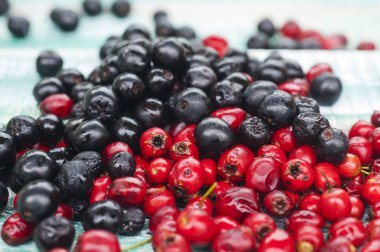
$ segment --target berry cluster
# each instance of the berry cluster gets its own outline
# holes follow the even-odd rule
[[[343,34],[336,34],[329,36],[323,35],[319,31],[308,29],[304,29],[296,22],[292,20],[285,22],[282,26],[277,28],[270,19],[262,19],[257,26],[257,33],[250,37],[247,42],[247,47],[253,49],[297,49],[307,49],[311,50],[320,49],[329,50],[344,49],[347,47],[348,41],[347,37]],[[356,50],[376,50],[376,44],[370,41],[363,41],[358,44]]]

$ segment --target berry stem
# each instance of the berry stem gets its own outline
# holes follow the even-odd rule
[[[123,251],[121,252],[126,252],[131,250],[142,246],[151,242],[152,240],[151,236],[150,238],[147,239],[133,245],[125,248],[121,250]]]
[[[215,181],[208,189],[204,194],[201,199],[199,203],[199,206],[202,206],[205,199],[209,197],[212,192],[213,192],[217,185],[217,184]]]
[[[367,166],[361,166],[361,169],[364,170],[368,170],[371,169]]]
[[[370,173],[367,171],[361,170],[362,173],[368,176]]]

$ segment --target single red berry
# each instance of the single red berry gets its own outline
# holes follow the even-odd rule
[[[216,162],[212,159],[203,159],[199,161],[204,169],[204,181],[203,186],[208,187],[212,185],[216,180],[217,170],[217,166]]]
[[[300,36],[301,32],[301,28],[300,27],[295,21],[291,20],[289,21],[288,21],[281,27],[281,31],[284,36],[289,37],[291,38],[296,39]]]
[[[359,137],[354,137],[349,140],[349,144],[348,153],[350,153],[356,155],[360,160],[362,164],[367,165],[371,162],[373,154],[373,149],[371,144],[366,138],[357,136]]]
[[[216,225],[213,219],[206,211],[200,210],[194,209],[196,210],[190,210],[184,211],[178,216],[177,221],[177,225],[178,233],[182,235],[193,245],[199,247],[204,247],[211,243],[212,240],[216,234]]]
[[[343,237],[336,237],[327,241],[324,246],[323,245],[319,252],[353,252],[357,251],[355,247],[347,238]]]
[[[363,41],[362,43],[361,41],[357,47],[358,50],[376,50],[376,46],[374,42],[370,41]]]
[[[322,47],[323,49],[328,50],[334,50],[343,49],[345,46],[341,38],[333,35],[334,36],[327,37],[323,40]]]
[[[380,251],[380,240],[373,240],[367,243],[362,247],[361,252],[376,252]]]
[[[296,78],[297,79],[291,79],[281,83],[278,85],[278,89],[286,92],[293,96],[307,96],[309,92],[310,86],[308,82],[304,79],[300,79]]]
[[[315,189],[321,192],[325,191],[326,190],[330,187],[340,187],[342,183],[337,169],[335,166],[330,163],[324,162],[320,163],[318,163],[314,168],[315,174],[314,185]]]
[[[237,183],[242,181],[246,173],[249,166],[254,159],[254,155],[252,151],[247,147],[243,145],[237,145],[223,152],[220,156],[218,162],[218,166],[217,171],[219,176],[226,180],[228,180]]]
[[[190,244],[182,235],[174,233],[169,233],[166,235],[164,235],[162,239],[156,247],[155,250],[159,252],[162,251],[162,252],[166,251],[170,252],[171,251],[192,252],[192,249]]]
[[[169,235],[175,233],[177,233],[177,224],[176,220],[171,219],[169,220],[163,221],[158,224],[153,234],[152,239],[152,244],[153,248],[155,248]]]
[[[242,109],[238,107],[223,107],[225,108],[220,108],[216,110],[209,116],[214,117],[215,117],[223,120],[229,124],[231,129],[236,133],[246,116],[246,112]]]
[[[104,230],[96,229],[92,229],[94,230],[89,230],[80,235],[76,244],[74,248],[74,252],[121,252],[120,247],[118,239],[114,234],[108,231]]]
[[[374,125],[376,127],[380,127],[380,110],[375,110],[371,116],[371,121],[372,125]]]
[[[377,174],[366,180],[363,185],[361,196],[364,200],[371,204],[373,204],[380,201],[380,174]]]
[[[165,206],[170,206],[175,207],[176,204],[176,200],[173,193],[167,188],[164,186],[156,186],[158,187],[153,187],[148,189],[147,192],[143,208],[145,214],[149,217],[153,216],[159,209]]]
[[[333,188],[328,190],[327,190],[322,194],[321,199],[321,205],[322,215],[327,221],[334,222],[343,219],[350,216],[352,206],[351,201],[347,192],[342,189],[338,188]]]
[[[281,190],[291,199],[292,203],[292,207],[295,208],[297,207],[301,197],[300,196],[299,194],[288,190]]]
[[[366,229],[367,237],[369,241],[376,240],[380,240],[380,219],[375,219],[370,222],[369,223]]]
[[[206,46],[214,48],[218,53],[221,59],[228,50],[228,44],[227,40],[220,36],[215,35],[211,35],[203,39],[203,45]]]
[[[283,165],[281,169],[281,178],[284,185],[287,189],[298,192],[303,192],[309,189],[313,185],[314,179],[314,171],[310,164],[305,161],[301,159],[292,159]]]
[[[259,148],[258,152],[258,156],[268,157],[272,157],[274,159],[281,165],[283,165],[287,160],[286,156],[283,150],[278,145],[268,144],[269,145],[264,145]]]
[[[212,194],[214,196],[212,197],[217,197],[224,192],[229,189],[235,186],[237,186],[236,185],[229,181],[216,181],[217,184]]]
[[[310,193],[308,194],[307,194],[300,200],[298,209],[299,208],[301,210],[308,210],[313,212],[319,214],[321,213],[320,202],[321,196],[315,193]]]
[[[177,133],[173,139],[173,142],[189,141],[194,143],[195,142],[194,135],[195,130],[196,126],[195,124],[190,124],[185,127],[178,133]]]
[[[323,245],[324,241],[324,236],[321,230],[316,226],[308,224],[307,224],[300,227],[293,233],[293,237],[295,241],[297,251],[303,252],[304,251],[319,251],[319,248]]]
[[[122,152],[127,152],[133,155],[133,151],[129,146],[129,145],[123,142],[113,142],[109,144],[108,144],[102,153],[102,162],[103,160],[104,164],[107,164],[112,157],[116,154]]]
[[[172,144],[172,142],[171,138],[168,133],[164,130],[160,128],[156,127],[147,130],[141,135],[140,140],[140,148],[141,152],[145,157],[150,158],[158,157],[164,154],[168,151]]]
[[[370,205],[370,217],[373,219],[380,219],[380,202],[376,202],[376,203]]]
[[[358,176],[352,179],[344,180],[342,186],[343,189],[347,191],[347,193],[351,196],[360,197],[362,191],[363,185],[363,175],[360,173]]]
[[[186,123],[182,122],[177,122],[173,124],[172,124],[169,131],[169,135],[173,138],[181,131],[186,127]]]
[[[264,213],[253,213],[248,215],[245,219],[243,223],[243,225],[248,227],[251,229],[254,238],[258,245],[269,233],[276,229],[276,224],[274,220],[268,215]]]
[[[294,134],[290,126],[289,127],[281,128],[275,131],[272,136],[272,143],[278,145],[282,148],[284,152],[289,153],[296,145],[296,139]]]
[[[373,160],[372,161],[370,167],[371,172],[376,173],[380,173],[380,158],[378,158]]]
[[[264,198],[263,202],[265,207],[269,213],[278,216],[284,216],[287,214],[292,210],[293,210],[294,206],[292,199],[286,194],[282,191],[278,190],[273,190],[264,196]]]
[[[146,186],[140,179],[132,177],[121,177],[114,180],[109,187],[108,194],[108,198],[114,200],[122,206],[135,206],[142,205],[144,202],[147,190]]]
[[[180,212],[179,211],[175,206],[164,206],[160,208],[151,216],[149,223],[149,228],[152,233],[155,233],[155,231],[158,225],[162,222],[166,222],[170,220],[177,220],[177,218]]]
[[[199,151],[195,143],[188,140],[183,140],[185,141],[174,141],[169,151],[170,160],[177,161],[182,158],[191,156],[197,158],[195,159],[199,159]]]
[[[63,119],[69,116],[73,105],[73,102],[71,98],[66,94],[52,94],[45,98],[40,104],[40,109],[43,114],[53,114],[62,119]]]
[[[21,218],[21,217],[18,213],[14,213],[8,217],[3,224],[1,232],[1,236],[4,242],[11,246],[16,246],[24,243],[28,241],[32,238],[33,235],[33,231],[34,227]]]
[[[351,212],[350,216],[355,218],[360,219],[363,217],[364,211],[364,205],[360,198],[359,197],[351,196],[350,195],[351,206],[352,204]]]
[[[252,163],[249,167],[246,175],[245,186],[261,193],[266,193],[272,191],[278,187],[280,182],[280,164],[270,157],[257,157]]]
[[[213,205],[212,201],[208,198],[203,198],[202,196],[198,196],[189,200],[184,210],[189,210],[198,209],[203,210],[209,214],[211,217],[213,213]]]
[[[272,232],[267,235],[260,245],[259,249],[256,251],[260,252],[275,251],[290,252],[294,252],[295,250],[295,244],[293,238],[285,231],[281,229],[277,228]]]
[[[234,228],[240,226],[239,222],[238,222],[232,218],[227,216],[218,216],[214,218],[214,221],[216,225],[216,232],[217,234],[222,233],[226,231]]]
[[[320,75],[321,74],[327,72],[333,73],[333,69],[332,68],[329,64],[325,63],[318,63],[310,68],[306,75],[306,78],[309,83],[311,83],[313,79]]]
[[[370,135],[375,128],[372,124],[368,122],[363,120],[359,120],[359,121],[352,125],[352,126],[349,132],[349,138],[355,137],[356,136],[360,136],[368,139]]]
[[[366,232],[365,228],[360,220],[357,219],[352,217],[348,217],[332,224],[329,230],[332,238],[339,237],[344,237],[348,239],[353,245],[358,246],[362,245],[365,242],[366,238]]]
[[[371,134],[369,139],[372,144],[373,151],[375,155],[380,156],[380,127],[376,128],[375,129]]]
[[[67,219],[72,220],[74,217],[74,211],[71,206],[68,205],[63,203],[60,203],[55,213],[54,212],[54,216],[61,216]]]
[[[192,195],[196,193],[200,190],[203,185],[204,177],[204,170],[201,164],[198,160],[193,157],[187,157],[182,159],[181,159],[175,163],[169,175],[168,183],[178,197],[185,198],[190,195]]]
[[[239,226],[221,233],[217,235],[212,244],[212,251],[217,252],[242,252],[253,251],[255,247],[255,242],[253,238],[252,233],[250,229],[244,226]]]
[[[159,157],[152,160],[146,169],[145,172],[146,175],[150,184],[153,185],[163,185],[167,183],[170,171],[171,171],[173,165],[171,161],[168,159]]]
[[[96,202],[101,201],[107,199],[107,194],[108,188],[111,183],[112,182],[110,177],[108,176],[102,176],[104,177],[100,177],[94,180],[89,199],[89,203],[92,204],[93,204]]]
[[[360,174],[361,172],[361,163],[359,158],[353,154],[347,153],[345,160],[338,165],[337,168],[340,175],[342,177],[350,179],[350,178],[354,178]]]
[[[297,230],[301,227],[307,224],[313,225],[319,228],[319,229],[323,227],[325,222],[322,216],[311,211],[305,210],[297,210],[292,213],[285,219],[286,229],[291,232],[295,232]]]
[[[244,220],[247,215],[254,212],[260,211],[259,201],[258,197],[259,197],[258,193],[249,188],[241,187],[235,187],[228,189],[222,193],[216,198],[215,207],[215,211],[216,215],[221,215],[228,216],[240,222]]]
[[[301,159],[307,162],[312,166],[314,166],[317,160],[316,153],[314,149],[311,146],[307,145],[303,145],[298,147],[297,147],[292,150],[289,155],[289,160],[294,159]]]

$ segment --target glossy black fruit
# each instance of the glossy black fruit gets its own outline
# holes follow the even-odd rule
[[[41,134],[41,127],[37,120],[29,116],[23,115],[19,115],[11,118],[6,127],[6,131],[15,137],[16,147],[19,150],[31,147],[39,141]]]
[[[175,82],[175,78],[172,72],[168,70],[157,68],[153,68],[148,74],[146,77],[146,84],[148,89],[152,95],[159,97],[165,97],[169,96],[170,93],[173,88]]]
[[[182,37],[188,39],[192,39],[196,38],[196,34],[193,28],[192,28],[188,26],[184,26],[177,29],[176,28],[175,35],[178,37]]]
[[[107,41],[100,47],[99,54],[100,59],[103,59],[109,56],[114,56],[113,53],[113,51],[116,45],[122,40],[120,37],[116,36],[112,36],[111,39],[107,39]]]
[[[9,192],[7,188],[4,184],[0,182],[0,213],[2,213],[5,209],[7,205],[9,196]]]
[[[104,200],[95,203],[89,206],[83,217],[83,226],[85,230],[96,229],[103,229],[116,234],[118,233],[121,227],[123,219],[123,209],[119,204],[114,201],[110,200]]]
[[[319,113],[312,112],[303,113],[298,115],[294,120],[292,125],[292,129],[295,136],[299,144],[303,144],[314,145],[316,139],[321,132],[326,128],[330,126],[330,124],[326,117]]]
[[[211,113],[211,105],[210,101],[205,92],[200,89],[196,88],[187,88],[179,93],[176,98],[174,110],[176,115],[177,119],[186,123],[197,123]]]
[[[257,27],[259,31],[264,33],[270,37],[271,36],[275,33],[276,29],[273,23],[270,19],[266,18],[259,22]]]
[[[198,88],[203,90],[206,91],[210,90],[217,82],[217,77],[215,73],[210,67],[204,66],[196,66],[191,68],[190,68],[185,75],[184,79],[187,86],[192,87]]]
[[[247,74],[253,78],[253,80],[257,80],[259,78],[258,75],[259,70],[261,62],[256,58],[254,57],[250,57],[247,64],[245,71]]]
[[[250,118],[245,119],[241,125],[240,126],[238,133],[239,137],[243,144],[254,150],[255,150],[262,146],[263,145],[270,143],[271,139],[271,130],[268,124],[266,123],[261,119],[255,116]]]
[[[288,93],[280,90],[276,90],[266,96],[262,101],[259,108],[258,113],[261,118],[269,124],[272,128],[277,129],[286,125],[290,124],[296,115],[296,106],[292,96]]]
[[[0,176],[4,176],[10,171],[11,171],[15,162],[16,156],[16,142],[14,137],[6,131],[0,130]]]
[[[85,81],[83,74],[76,69],[64,69],[60,71],[57,76],[60,80],[65,88],[67,92],[71,92],[72,88],[76,85]]]
[[[218,53],[214,48],[210,47],[205,47],[204,55],[209,61],[213,66],[219,59],[219,55]]]
[[[188,59],[189,69],[201,66],[210,67],[211,65],[209,59],[205,56],[200,54],[196,54],[192,56]]]
[[[287,78],[287,68],[285,62],[281,60],[270,59],[261,63],[259,68],[258,71],[258,76],[260,80],[266,80],[271,81],[277,84],[284,82]]]
[[[212,87],[211,94],[211,98],[214,106],[219,108],[220,107],[235,106],[239,106],[241,102],[242,98],[242,94],[239,87],[240,85],[236,83],[236,84],[228,80],[223,80]]]
[[[244,90],[243,95],[244,108],[245,108],[247,112],[252,114],[253,115],[257,115],[258,113],[259,108],[262,101],[267,95],[276,90],[277,90],[277,88],[276,84],[270,81],[255,81],[255,82],[251,84]]]
[[[237,63],[240,67],[241,70],[245,69],[246,65],[247,65],[248,61],[249,58],[247,53],[245,52],[234,49],[229,49],[224,56],[225,58],[229,58],[233,59],[235,63]]]
[[[265,33],[259,32],[258,33],[250,37],[247,43],[247,48],[252,49],[264,49],[268,48],[268,42],[269,38],[268,37]]]
[[[49,150],[48,154],[50,157],[52,159],[60,166],[64,163],[69,160],[71,155],[67,149],[63,147],[58,147],[60,148],[54,148]]]
[[[33,239],[36,245],[40,251],[48,251],[54,248],[61,248],[70,249],[74,239],[75,231],[73,223],[69,220],[63,217],[59,216],[52,216],[42,221],[35,229],[34,232]]]
[[[137,120],[141,123],[144,128],[149,128],[153,127],[158,126],[158,127],[166,125],[168,118],[167,119],[168,113],[167,108],[165,104],[160,100],[156,98],[146,98],[142,100],[135,106],[134,110],[134,114]]]
[[[90,174],[95,178],[101,175],[104,171],[104,167],[99,153],[95,151],[86,151],[79,153],[73,157],[72,161],[78,160],[83,161],[85,164],[85,168],[89,174]]]
[[[232,130],[226,122],[221,119],[208,117],[202,120],[196,127],[194,135],[196,144],[199,149],[200,153],[204,156],[215,157],[217,156],[232,145],[234,140],[234,136]]]
[[[305,77],[302,67],[295,61],[286,59],[284,61],[286,65],[287,71],[287,77],[288,79],[303,78]]]
[[[143,211],[139,208],[133,207],[129,207],[131,208],[126,208],[124,211],[121,230],[120,229],[120,234],[130,236],[137,235],[144,228],[145,220],[145,216]]]
[[[65,89],[61,82],[58,78],[54,77],[49,77],[41,80],[37,83],[33,89],[33,94],[37,102],[41,101],[52,94],[65,93]]]
[[[236,72],[227,76],[226,79],[234,83],[234,85],[238,90],[242,92],[250,83],[251,82],[251,78],[246,74],[241,72]]]
[[[79,15],[73,11],[72,10],[64,9],[56,9],[51,13],[51,17],[56,26],[61,30],[65,32],[75,31],[79,24]]]
[[[121,70],[125,72],[129,72],[137,74],[142,74],[148,71],[150,67],[150,55],[148,51],[143,47],[134,43],[123,48],[117,53],[118,61]]]
[[[41,133],[40,142],[48,146],[53,146],[60,141],[63,136],[64,126],[62,120],[56,116],[52,114],[46,114],[36,118],[39,123],[41,127]]]
[[[102,151],[105,146],[109,143],[109,133],[105,127],[100,121],[96,120],[89,120],[83,122],[77,127],[73,133],[73,139],[70,139],[75,150],[79,152],[84,151],[98,151],[98,152]]]
[[[169,70],[173,72],[178,72],[176,71],[182,72],[188,67],[186,53],[183,44],[179,42],[177,38],[167,38],[159,41],[153,46],[152,57],[153,63],[154,61],[155,66],[161,67]]]
[[[130,25],[124,32],[122,36],[122,38],[128,40],[132,40],[138,38],[145,38],[150,39],[150,34],[146,27],[141,25],[133,24],[134,25]]]
[[[108,173],[113,180],[120,177],[129,176],[133,176],[134,172],[135,172],[136,164],[134,159],[132,155],[128,152],[121,152],[116,154],[112,157],[108,163],[107,168]]]
[[[26,37],[29,32],[30,28],[30,24],[28,20],[26,18],[18,16],[13,16],[8,18],[8,28],[12,35],[18,38],[22,38]]]
[[[71,119],[66,123],[64,131],[63,138],[65,142],[68,146],[73,146],[74,141],[75,139],[74,132],[77,127],[83,122],[86,120],[82,117],[78,117],[80,118],[75,118]]]
[[[334,75],[335,74],[329,73],[322,73],[312,80],[311,85],[311,89],[310,89],[312,97],[321,105],[324,106],[330,106],[336,102],[339,98],[341,94],[342,90],[342,84],[339,78]]]
[[[348,148],[348,139],[346,135],[341,131],[337,129],[328,127],[321,132],[317,138],[316,143],[316,148],[319,160],[322,161],[329,162],[333,164],[337,165],[343,161],[346,157],[347,152]]]
[[[87,91],[94,87],[94,84],[88,81],[84,81],[74,86],[71,91],[70,96],[75,102],[77,102],[82,101]]]
[[[139,139],[143,131],[143,129],[139,122],[135,119],[131,117],[127,116],[122,116],[114,123],[110,130],[111,140],[114,141],[119,141],[127,143],[133,150],[137,150],[139,145]]]
[[[225,78],[229,75],[233,73],[242,71],[241,65],[234,60],[234,58],[230,57],[225,57],[221,59],[216,61],[213,66],[215,72],[219,80],[221,80]]]
[[[131,104],[143,97],[145,89],[145,85],[141,79],[136,75],[132,73],[123,73],[118,76],[114,81],[112,87],[113,91],[117,94],[120,99],[122,103],[129,104]]]
[[[86,13],[87,15],[91,16],[95,16],[101,13],[102,9],[102,6],[99,0],[84,0],[82,4],[83,9]]]
[[[155,28],[155,33],[157,37],[166,37],[173,36],[175,32],[175,29],[169,20],[166,13],[162,11],[159,11],[154,14]]]
[[[18,195],[17,208],[18,212],[24,220],[30,223],[34,224],[38,223],[49,216],[55,212],[60,202],[60,196],[59,191],[56,186],[49,182],[44,180],[38,180],[31,182],[24,186]]]
[[[314,112],[319,113],[320,111],[319,105],[317,102],[317,101],[310,97],[305,97],[301,96],[299,97],[295,97],[294,100],[296,104],[296,111],[297,115],[303,113],[310,112]]]
[[[126,17],[130,12],[131,7],[128,1],[124,0],[117,0],[112,4],[111,8],[112,12],[118,17]]]
[[[43,51],[38,57],[36,61],[36,68],[38,73],[43,77],[51,76],[55,76],[61,69],[63,65],[63,61],[60,55],[55,52],[51,50],[46,50],[48,51]]]
[[[117,67],[111,66],[105,65],[107,66],[100,66],[95,68],[90,74],[88,78],[89,81],[96,85],[111,85],[115,78],[119,75],[120,71]]]
[[[105,123],[114,120],[119,111],[119,100],[115,94],[112,90],[106,87],[102,86],[95,86],[88,91],[85,95],[83,101],[82,107],[84,112],[86,116],[92,119],[97,119]]]

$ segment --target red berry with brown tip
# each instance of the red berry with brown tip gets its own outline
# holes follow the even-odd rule
[[[113,200],[120,204],[122,207],[129,206],[137,206],[143,204],[146,196],[147,190],[146,186],[140,179],[132,177],[121,177],[114,180],[109,187],[108,194],[108,198]]]
[[[92,204],[93,204],[96,202],[107,199],[107,194],[108,188],[111,183],[112,182],[110,177],[108,176],[102,176],[104,177],[100,177],[94,180],[90,195],[89,199],[89,203]]]
[[[246,175],[245,186],[254,190],[262,193],[266,193],[272,191],[278,187],[280,182],[280,164],[271,157],[258,157],[253,161],[249,167]]]
[[[54,212],[54,216],[61,216],[67,219],[72,220],[74,217],[74,211],[72,207],[66,204],[62,203],[61,202],[57,209],[55,213]]]
[[[343,219],[331,225],[330,229],[329,229],[331,237],[333,238],[338,237],[344,237],[348,239],[353,245],[358,246],[362,245],[365,242],[366,238],[366,231],[361,221],[357,219],[352,217],[348,217],[348,218]]]
[[[317,160],[316,152],[315,151],[311,146],[307,145],[303,145],[298,147],[297,147],[292,150],[289,155],[289,160],[294,159],[301,159],[307,162],[312,166],[314,166]]]
[[[278,216],[284,216],[290,212],[294,207],[293,201],[292,200],[287,194],[282,191],[278,190],[274,190],[265,195],[263,202],[265,207],[269,213]]]
[[[18,213],[14,213],[8,217],[5,221],[2,227],[1,234],[1,236],[4,242],[11,246],[16,246],[24,243],[30,240],[31,239],[33,235],[33,231],[34,227],[21,218],[21,217]]]
[[[277,161],[280,165],[283,165],[287,160],[286,156],[284,152],[280,147],[276,145],[268,144],[269,145],[264,145],[259,148],[258,152],[258,156],[266,157],[270,157]]]
[[[299,192],[303,192],[309,189],[313,185],[314,179],[314,171],[310,164],[305,161],[301,159],[292,159],[283,165],[281,169],[281,178],[283,183],[286,188],[292,191]]]
[[[40,104],[40,109],[43,114],[53,114],[62,119],[63,119],[69,116],[73,105],[74,104],[72,99],[66,94],[52,94],[45,98]]]
[[[223,120],[229,124],[231,129],[236,133],[239,128],[241,124],[244,120],[246,116],[246,112],[242,109],[238,107],[223,107],[225,108],[220,108],[216,110],[209,116],[214,117],[215,117]]]
[[[145,214],[149,217],[153,216],[159,209],[165,206],[170,206],[175,207],[176,204],[176,200],[174,195],[169,189],[164,186],[156,186],[158,187],[153,187],[148,189],[147,192],[143,208]]]
[[[212,244],[212,250],[215,252],[242,252],[253,251],[255,248],[255,242],[251,231],[248,227],[242,226],[237,227],[220,233],[214,240]]]
[[[342,189],[338,188],[327,189],[322,195],[321,198],[321,205],[322,215],[327,221],[334,222],[343,219],[350,216],[352,206],[351,201],[347,192]]]
[[[145,171],[146,177],[147,175],[148,180],[151,185],[162,185],[166,184],[173,165],[171,161],[168,159],[159,157],[152,160],[149,164]]]
[[[236,186],[235,184],[229,181],[216,181],[216,185],[217,184],[212,194],[213,197],[217,197],[221,194],[227,190]]]
[[[152,127],[154,128],[150,128],[143,133],[140,138],[140,148],[141,152],[145,157],[150,158],[158,157],[168,152],[169,149],[172,145],[172,140],[168,133],[164,130],[160,128],[156,127]]]
[[[360,173],[358,176],[352,179],[345,180],[342,185],[342,188],[347,191],[347,193],[351,196],[360,197],[362,191],[363,185],[363,175]]]
[[[275,131],[272,136],[272,143],[277,145],[281,147],[282,148],[284,152],[289,153],[296,145],[296,139],[294,134],[290,126],[288,127],[281,128]]]
[[[350,216],[358,219],[362,219],[364,212],[364,205],[360,198],[359,197],[351,196],[350,195],[351,206],[352,204],[351,212]]]
[[[182,158],[191,156],[197,158],[195,159],[199,159],[199,151],[195,143],[188,140],[185,140],[181,141],[174,141],[169,151],[170,160],[177,161]]]
[[[74,247],[74,252],[90,252],[88,251],[95,252],[120,252],[120,245],[117,237],[112,233],[108,231],[104,230],[96,229],[92,229],[94,230],[89,230],[80,235],[77,242]]]
[[[254,238],[258,244],[271,232],[276,229],[276,224],[274,220],[268,215],[264,213],[252,213],[246,217],[243,223],[243,225],[248,227],[251,229]]]
[[[308,224],[306,224],[297,229],[293,234],[293,237],[295,241],[297,251],[303,252],[304,251],[319,251],[319,248],[323,245],[324,241],[324,237],[322,232],[321,229],[316,226]]]
[[[275,251],[290,252],[294,252],[295,250],[295,244],[293,238],[285,231],[281,229],[278,228],[274,230],[274,231],[267,235],[260,245],[259,249],[256,251],[260,252]]]
[[[172,252],[170,251],[192,252],[192,249],[190,244],[182,235],[174,233],[169,233],[166,235],[164,235],[162,239],[156,247],[156,251],[160,251],[165,252],[163,251]]]
[[[204,169],[204,181],[203,186],[208,187],[212,185],[216,180],[217,170],[217,163],[212,159],[203,159],[199,161]]]

